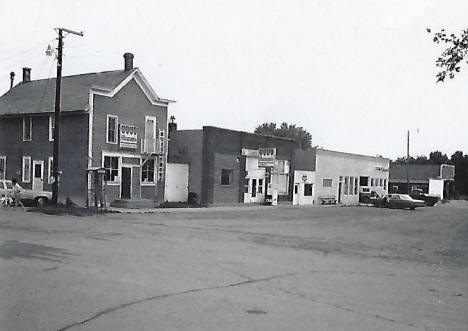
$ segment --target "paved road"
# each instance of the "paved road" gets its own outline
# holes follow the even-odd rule
[[[468,330],[468,203],[455,202],[414,211],[406,211],[360,207],[305,207],[233,208],[150,214],[111,214],[88,217],[62,217],[0,209],[0,330]]]

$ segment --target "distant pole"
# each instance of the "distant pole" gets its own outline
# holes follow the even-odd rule
[[[407,191],[408,195],[410,192],[410,188],[409,171],[409,162],[410,162],[409,158],[409,154],[410,138],[410,132],[408,129],[407,134],[407,160],[406,173],[407,187]]]
[[[63,32],[65,32],[83,36],[83,32],[77,32],[70,30],[62,28],[57,28],[58,36],[57,61],[56,93],[55,97],[54,128],[53,136],[54,140],[53,145],[53,172],[54,180],[52,184],[52,204],[56,205],[58,201],[58,193],[59,175],[60,177],[59,168],[59,143],[60,117],[61,91],[62,69],[63,40]]]

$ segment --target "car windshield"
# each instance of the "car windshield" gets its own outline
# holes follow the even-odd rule
[[[3,182],[5,183],[7,189],[12,189],[12,187],[13,187],[11,182],[7,181]]]

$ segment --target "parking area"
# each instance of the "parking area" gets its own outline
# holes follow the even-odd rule
[[[0,210],[0,330],[388,330],[466,330],[468,323],[468,202],[452,202],[431,208],[422,208],[415,211],[361,207],[294,207],[290,206],[262,207],[215,208],[146,214],[108,214],[89,217],[52,216],[9,209]]]

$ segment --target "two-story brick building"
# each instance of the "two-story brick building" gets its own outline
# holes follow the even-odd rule
[[[92,73],[62,77],[62,86],[59,169],[62,173],[59,182],[59,196],[62,201],[68,197],[77,203],[84,204],[89,190],[92,185],[85,170],[92,167],[105,167],[106,193],[108,202],[118,199],[149,199],[160,202],[164,199],[165,168],[167,157],[167,110],[170,100],[160,98],[153,90],[139,69],[133,67],[133,55],[127,52],[124,56],[124,70]],[[31,69],[24,68],[22,81],[0,97],[0,153],[1,167],[0,178],[17,178],[22,186],[26,188],[50,190],[52,182],[54,113],[56,79],[31,80]]]

